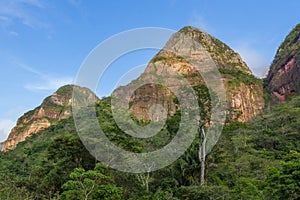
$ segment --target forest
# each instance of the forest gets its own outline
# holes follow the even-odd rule
[[[218,142],[213,149],[207,156],[205,164],[205,184],[200,186],[200,177],[201,167],[198,156],[198,140],[195,140],[188,150],[178,160],[168,167],[153,172],[138,174],[126,173],[111,169],[105,164],[97,161],[89,153],[83,145],[76,131],[73,118],[69,118],[61,121],[57,124],[48,128],[18,144],[17,149],[0,154],[0,199],[112,199],[136,199],[140,200],[153,199],[187,199],[191,200],[204,199],[300,199],[300,193],[300,98],[296,97],[268,109],[248,123],[235,122],[228,119]],[[138,152],[160,147],[170,140],[177,131],[180,112],[168,119],[164,128],[158,136],[147,139],[138,139],[127,136],[118,128],[113,119],[110,107],[110,98],[105,98],[98,101],[96,107],[99,121],[108,138],[116,144],[127,150]]]

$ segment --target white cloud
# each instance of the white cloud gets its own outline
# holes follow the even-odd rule
[[[248,66],[252,71],[254,75],[261,78],[262,77],[266,74],[269,68],[269,64],[268,59],[264,57],[261,53],[256,50],[252,48],[248,45],[240,45],[236,48],[235,48],[237,52],[241,55],[242,59],[246,62]]]
[[[9,18],[5,16],[0,16],[0,21],[7,23],[10,23],[11,22],[10,18]]]
[[[204,17],[197,13],[193,13],[190,18],[188,24],[197,28],[203,31],[207,32],[211,32],[211,30],[209,26],[207,24],[204,19]]]
[[[44,74],[40,72],[25,64],[17,62],[18,61],[14,61],[14,65],[15,64],[20,67],[26,71],[34,74],[38,76],[43,76],[41,77],[45,76]]]
[[[169,5],[173,7],[173,6],[177,6],[176,5],[178,1],[179,0],[168,0],[169,4]]]
[[[5,141],[7,139],[8,135],[15,124],[16,123],[9,119],[0,119],[0,142]]]
[[[26,4],[41,8],[44,8],[44,4],[39,0],[15,0],[15,1]]]
[[[32,68],[24,64],[18,63],[16,63],[17,65],[28,72],[29,72],[37,76],[38,78],[38,80],[33,83],[29,83],[24,86],[27,89],[31,91],[39,92],[56,90],[60,87],[68,84],[72,84],[73,82],[73,77],[67,76],[59,76],[47,75]]]
[[[40,0],[12,0],[8,1],[0,1],[0,24],[5,27],[12,25],[19,22],[24,25],[30,27],[34,29],[46,29],[50,26],[46,23],[41,21],[39,16],[37,16],[38,12],[33,12],[29,9],[28,8],[29,6],[36,9],[41,12],[44,7],[43,2],[42,4]]]
[[[56,90],[60,87],[65,85],[70,84],[73,82],[73,78],[71,77],[50,77],[46,76],[48,77],[41,77],[41,80],[35,83],[31,83],[24,86],[26,89],[37,92],[41,91],[45,91]]]
[[[81,0],[68,0],[68,2],[72,5],[76,7],[80,5],[81,4]]]
[[[18,36],[20,35],[16,32],[14,31],[9,31],[9,35],[17,37]]]

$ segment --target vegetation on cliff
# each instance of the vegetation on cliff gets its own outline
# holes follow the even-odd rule
[[[88,90],[88,89],[72,85],[67,85],[60,88],[50,96],[44,99],[40,106],[26,113],[18,119],[16,126],[12,129],[8,137],[3,146],[2,151],[7,151],[15,148],[18,143],[24,141],[28,137],[34,134],[38,133],[38,132],[58,123],[61,120],[70,117],[72,113],[71,109],[72,105],[72,100],[73,88],[76,87],[83,91]]]
[[[199,141],[196,139],[182,156],[168,167],[147,174],[134,174],[121,172],[111,169],[106,165],[95,160],[86,149],[77,134],[73,118],[61,117],[57,120],[52,117],[52,111],[63,111],[70,109],[71,88],[67,86],[60,89],[53,95],[45,100],[42,105],[35,110],[27,113],[18,121],[20,128],[39,115],[55,121],[35,134],[19,142],[15,149],[7,152],[0,152],[0,199],[104,199],[171,200],[186,199],[190,200],[209,199],[231,199],[235,200],[246,199],[254,200],[299,199],[300,195],[300,128],[300,97],[291,98],[280,104],[267,108],[262,112],[264,97],[261,80],[254,77],[246,65],[235,52],[230,49],[227,45],[205,33],[191,27],[184,27],[181,32],[193,37],[203,45],[215,60],[226,86],[229,105],[228,111],[234,113],[227,120],[217,144],[207,156],[205,165],[206,173],[206,178],[204,186],[200,186],[200,176],[201,166],[198,155]],[[176,107],[172,115],[169,115],[163,128],[154,137],[141,139],[132,137],[124,133],[117,125],[113,117],[111,107],[111,99],[107,97],[96,101],[96,115],[103,131],[114,144],[126,150],[137,153],[153,151],[162,147],[169,143],[177,133],[181,116],[180,107]],[[180,56],[165,54],[161,51],[149,64],[173,64],[181,70],[182,64],[188,69],[183,74],[192,84],[193,88],[198,96],[198,103],[201,110],[200,116],[208,122],[211,105],[211,101],[208,89],[203,83],[200,75],[190,69],[185,59]],[[276,77],[280,84],[287,80],[289,84],[296,84],[298,80],[291,76],[280,76],[275,74],[283,67],[289,73],[291,65],[297,70],[298,43],[300,26],[298,25],[279,49],[270,71],[269,78],[270,82],[265,82],[267,88],[272,89],[270,80]],[[160,96],[158,92],[168,91],[161,85],[157,85],[151,89],[156,91],[155,95]],[[140,119],[132,115],[133,120],[140,125],[145,125],[149,121]],[[151,74],[156,67],[165,65],[149,65],[147,73]],[[137,92],[130,102],[131,108],[135,103],[134,99],[139,99]],[[169,95],[171,101],[177,105],[178,100]],[[279,93],[288,89],[284,84],[284,90],[271,90]],[[91,128],[88,132],[96,131]],[[82,117],[87,113],[82,112]],[[125,90],[126,86],[120,89]]]
[[[265,81],[267,88],[272,95],[273,99],[278,101],[283,101],[291,97],[296,96],[300,94],[300,67],[299,63],[300,57],[300,24],[298,24],[287,36],[278,49],[273,62],[271,66],[267,77]]]
[[[91,191],[89,199],[102,198],[107,199],[200,199],[222,198],[229,199],[299,199],[299,166],[300,139],[298,127],[300,126],[300,98],[296,98],[289,102],[275,106],[272,110],[261,115],[248,124],[229,121],[225,128],[216,146],[208,156],[206,164],[207,168],[205,187],[199,187],[200,165],[197,157],[198,147],[196,140],[183,156],[169,167],[150,173],[148,189],[137,175],[119,172],[98,164],[86,150],[77,136],[72,118],[62,120],[56,125],[44,130],[20,143],[15,150],[0,154],[0,182],[1,186],[0,193],[0,199],[19,199],[26,196],[30,199],[47,199],[51,198],[70,199],[75,199],[79,196],[84,196],[86,192]],[[109,98],[97,102],[98,117],[104,130],[112,141],[126,149],[133,151],[142,151],[159,148],[163,139],[157,138],[138,140],[128,137],[118,128],[113,120],[110,109]],[[167,121],[167,125],[163,131],[170,138],[176,134],[176,126],[179,116],[175,115]],[[85,186],[86,191],[80,186],[82,182]],[[89,190],[93,185],[97,185],[94,190]],[[164,141],[170,140],[166,137]]]
[[[201,85],[205,86],[206,84],[197,67],[193,65],[190,60],[194,60],[201,67],[205,70],[210,68],[213,63],[206,63],[207,59],[212,60],[215,65],[219,70],[226,91],[228,112],[228,118],[236,121],[247,122],[257,115],[262,111],[264,106],[263,89],[263,82],[252,74],[250,70],[239,54],[234,51],[227,45],[210,35],[191,26],[188,26],[183,28],[177,33],[172,36],[165,46],[149,63],[146,68],[144,73],[137,79],[141,82],[146,82],[153,79],[164,81],[176,88],[176,79],[172,80],[165,78],[170,76],[170,71],[175,71],[185,77],[191,86],[196,87]],[[131,96],[131,94],[125,95],[136,83],[134,81],[126,86],[117,89],[117,94],[127,96],[123,98],[130,98],[130,107],[131,111],[136,118],[140,120],[149,120],[147,112],[152,104],[161,104],[168,112],[169,117],[174,115],[179,105],[174,103],[174,94],[170,92],[166,89],[162,89],[152,84],[145,85],[141,87]],[[216,88],[211,88],[212,91]]]

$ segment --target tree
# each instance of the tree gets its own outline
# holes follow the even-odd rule
[[[255,200],[260,200],[264,199],[263,196],[263,192],[256,186],[259,185],[259,181],[257,180],[250,179],[246,178],[240,178],[235,181],[235,185],[232,191],[232,195],[231,199],[238,200],[250,200],[248,199]]]
[[[200,186],[203,186],[205,181],[205,169],[206,151],[206,145],[207,141],[206,134],[204,128],[204,124],[201,124],[198,131],[199,133],[199,147],[198,151],[199,155],[199,160],[201,164],[200,183]],[[202,144],[201,142],[202,140]]]
[[[53,194],[61,191],[61,187],[66,181],[69,177],[71,172],[76,168],[93,169],[95,166],[95,160],[86,149],[82,143],[78,135],[67,133],[57,137],[51,142],[49,144],[47,148],[47,158],[50,165],[49,169],[50,169],[44,177],[42,184],[40,186],[43,193],[48,193]],[[37,176],[36,179],[41,178]]]
[[[27,190],[25,189],[27,188],[18,186],[17,181],[18,183],[17,177],[10,173],[6,171],[1,171],[0,176],[0,199],[22,199],[26,200],[30,199],[34,199],[34,195]]]
[[[137,174],[137,178],[140,183],[141,181],[141,183],[145,188],[148,193],[149,191],[149,184],[150,176],[150,172],[148,171],[147,173],[141,174]]]
[[[300,153],[295,151],[291,151],[289,155],[287,156],[286,161],[281,162],[280,168],[273,167],[269,169],[268,174],[267,181],[266,179],[267,184],[266,191],[267,191],[267,195],[273,199],[288,199],[286,200],[299,199],[300,197]]]
[[[104,170],[107,169],[107,166],[101,163],[98,163],[94,170],[90,170],[86,171],[82,168],[76,168],[70,175],[70,180],[68,181],[62,186],[63,192],[61,196],[60,195],[61,199],[66,199],[70,200],[74,199],[82,199],[86,200],[93,199],[114,200],[121,199],[122,195],[122,189],[114,185],[110,179],[110,177],[104,174]]]

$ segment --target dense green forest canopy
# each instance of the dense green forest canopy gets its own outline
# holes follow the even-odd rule
[[[206,163],[206,180],[204,188],[199,186],[200,170],[200,164],[198,160],[198,145],[196,140],[185,153],[173,164],[163,169],[147,174],[132,174],[120,172],[112,169],[102,163],[97,162],[89,153],[82,144],[76,132],[75,126],[72,118],[62,120],[56,125],[44,130],[20,143],[15,150],[0,154],[0,199],[300,199],[300,191],[300,98],[298,97],[284,103],[280,104],[273,107],[254,119],[249,123],[244,123],[228,121],[217,144],[207,158]],[[167,120],[165,127],[156,137],[141,140],[132,138],[122,132],[114,122],[110,108],[110,98],[105,98],[98,101],[96,106],[99,120],[103,129],[111,141],[125,149],[137,152],[148,151],[158,148],[169,142],[177,131],[180,118],[180,112]]]

